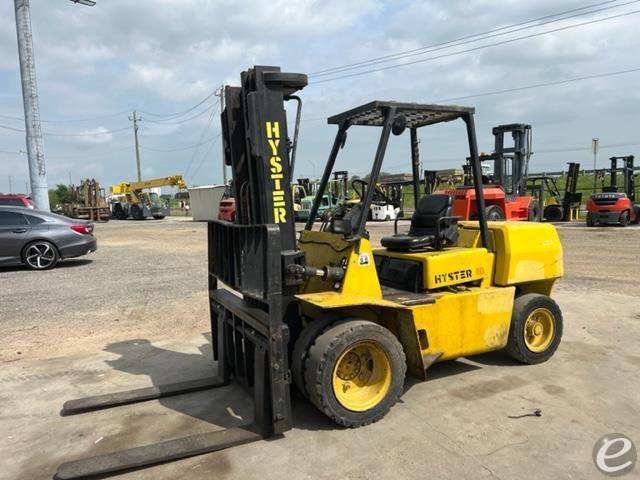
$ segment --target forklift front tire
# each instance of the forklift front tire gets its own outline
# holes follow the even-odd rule
[[[626,227],[629,223],[630,218],[629,211],[623,211],[620,215],[619,219],[619,223],[621,227]]]
[[[497,205],[491,205],[485,208],[485,214],[487,221],[502,221],[506,219],[506,216],[502,208]]]
[[[393,334],[387,329],[375,323],[363,320],[348,319],[331,326],[318,336],[309,350],[305,365],[305,387],[309,400],[321,411],[339,425],[354,428],[364,426],[377,421],[384,417],[402,394],[406,370],[406,359],[401,345]]]
[[[302,330],[295,343],[291,359],[291,366],[293,381],[298,390],[307,398],[310,398],[306,391],[304,376],[306,362],[309,354],[309,350],[316,340],[316,338],[332,324],[340,320],[340,316],[329,314],[310,321]]]
[[[590,213],[588,213],[586,219],[586,223],[587,227],[594,227],[595,225],[593,218]]]
[[[554,300],[545,295],[531,293],[519,296],[515,299],[506,352],[517,361],[527,364],[534,364],[541,363],[547,360],[555,353],[561,340],[563,329],[563,322],[561,310]]]

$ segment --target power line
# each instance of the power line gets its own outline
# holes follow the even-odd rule
[[[203,104],[208,100],[215,95],[215,89],[199,102],[195,105],[187,109],[180,111],[172,113],[166,114],[162,114],[144,111],[145,110],[139,110],[140,112],[150,116],[159,117],[164,117],[168,119],[169,117],[174,118],[181,116],[192,111],[198,107]]]
[[[469,95],[433,100],[429,103],[440,103],[487,96],[497,95],[507,93],[538,88],[565,84],[592,79],[626,74],[640,71],[640,67],[630,69],[590,75],[568,79],[546,82],[518,87]],[[302,120],[304,122],[308,122],[326,120],[326,116],[321,117],[315,117]]]
[[[214,139],[209,139],[198,143],[183,147],[176,148],[172,149],[159,149],[150,147],[146,147],[142,146],[140,148],[144,150],[148,150],[156,152],[164,152],[162,153],[175,152],[189,150],[214,141]]]
[[[370,59],[341,66],[313,72],[308,76],[324,76],[374,65],[412,56],[420,55],[428,52],[451,48],[451,47],[479,41],[484,39],[507,34],[514,33],[521,30],[532,28],[573,18],[627,5],[634,2],[630,2],[616,5],[568,16],[548,22],[540,23],[493,35],[490,34],[523,26],[551,18],[560,16],[607,4],[616,2],[618,0],[610,0],[548,15],[534,19],[489,30],[426,46]],[[475,39],[462,43],[456,43],[469,39]]]
[[[55,124],[62,123],[80,123],[84,122],[100,120],[109,118],[113,118],[128,113],[128,111],[122,111],[116,113],[84,118],[75,119],[59,120],[41,120],[42,123],[51,123]],[[0,118],[2,118],[19,121],[24,121],[24,117],[19,117],[7,115],[0,115]]]
[[[206,134],[212,124],[213,119],[215,114],[215,109],[212,109],[209,117],[207,123],[203,129],[199,139],[197,143],[202,144]],[[185,170],[184,175],[186,177],[199,151],[199,145],[194,151],[189,161]]]
[[[196,174],[200,169],[204,163],[204,161],[217,143],[217,142],[221,137],[221,133],[220,133],[213,139],[214,141],[215,142],[211,144],[199,161],[198,165],[195,169],[190,175],[192,182],[191,182],[192,184]]]
[[[640,13],[640,9],[629,12],[566,26],[535,33],[480,46],[449,53],[433,56],[418,60],[363,71],[319,80],[309,83],[312,85],[347,78],[359,76],[417,64],[439,59],[446,58],[484,49],[516,42],[522,40],[536,37],[567,30],[579,27],[598,23],[635,14]]]
[[[178,121],[156,120],[151,120],[147,119],[143,121],[162,125],[176,125],[185,123],[200,117],[211,110],[211,109],[216,108],[219,102],[215,102],[217,103],[210,106],[198,113],[192,116]]]
[[[481,93],[472,95],[447,98],[435,100],[432,103],[448,102],[471,98],[495,95],[531,89],[564,84],[591,79],[608,77],[613,76],[636,72],[640,71],[640,67],[626,70],[585,76],[562,80],[541,83],[507,89]]]
[[[107,130],[96,132],[72,133],[63,133],[47,132],[43,132],[43,136],[77,137],[98,136],[100,135],[116,133],[131,129],[131,127],[124,127],[120,128],[111,130]],[[25,133],[25,130],[17,128],[4,125],[0,125],[0,128],[7,130],[21,133]]]

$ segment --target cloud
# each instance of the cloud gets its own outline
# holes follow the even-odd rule
[[[79,136],[72,138],[76,138],[78,142],[82,143],[91,144],[103,144],[111,142],[113,138],[113,134],[109,132],[109,130],[102,126],[97,127],[89,129],[82,130],[79,132]]]

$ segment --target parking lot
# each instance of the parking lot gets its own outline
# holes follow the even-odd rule
[[[118,478],[163,479],[186,478],[395,478],[604,478],[594,469],[591,453],[594,442],[605,433],[622,432],[640,444],[640,355],[636,349],[640,326],[639,227],[588,228],[578,223],[558,226],[565,253],[565,277],[557,283],[554,297],[562,307],[565,323],[564,341],[551,361],[537,366],[519,366],[498,353],[434,365],[427,383],[408,382],[402,399],[381,422],[355,431],[338,428],[299,397],[294,399],[295,427],[282,439],[264,441],[127,474]],[[206,276],[206,226],[180,217],[157,221],[112,221],[95,227],[100,249],[91,255],[65,262],[52,271],[34,272],[18,268],[0,270],[0,364],[0,454],[5,460],[0,478],[49,479],[62,461],[247,422],[253,412],[248,398],[235,386],[66,418],[58,416],[62,403],[69,398],[211,375],[215,368],[211,361]],[[391,222],[369,226],[374,245],[394,228]],[[540,409],[543,415],[516,417]]]

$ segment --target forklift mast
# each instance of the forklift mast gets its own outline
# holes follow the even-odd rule
[[[494,127],[492,131],[495,138],[494,153],[480,156],[481,161],[494,161],[493,184],[503,185],[507,195],[521,196],[526,194],[526,179],[528,171],[528,166],[531,154],[532,133],[531,124],[507,124]],[[506,133],[511,133],[514,143],[514,147],[505,147],[505,137]]]
[[[225,87],[225,108],[221,116],[225,163],[230,166],[236,190],[236,216],[238,223],[247,225],[278,224],[284,249],[293,249],[295,244],[295,226],[293,215],[291,188],[291,167],[289,159],[289,150],[295,151],[295,144],[291,145],[287,132],[287,124],[284,100],[295,99],[300,106],[299,98],[291,95],[306,85],[306,75],[281,72],[279,67],[255,66],[241,74],[241,87]]]
[[[437,187],[438,181],[438,176],[436,170],[424,170],[423,174],[424,176],[424,191],[425,195],[429,195],[433,193]]]
[[[634,155],[629,155],[627,156],[616,156],[610,157],[611,164],[610,175],[610,179],[611,181],[610,186],[607,190],[614,192],[618,190],[617,180],[618,164],[618,160],[622,160],[623,164],[622,167],[623,185],[623,191],[632,202],[635,201],[635,187],[634,164]]]

